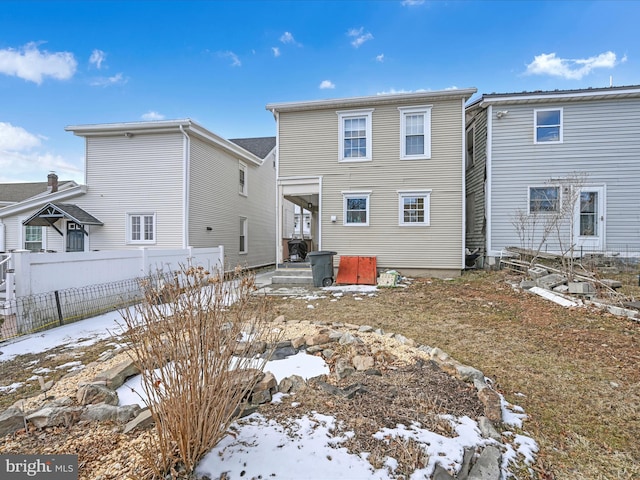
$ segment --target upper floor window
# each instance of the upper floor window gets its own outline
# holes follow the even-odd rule
[[[475,128],[472,126],[466,130],[466,139],[465,137],[466,145],[466,152],[465,163],[466,169],[471,168],[474,164],[475,137],[474,132],[475,134]]]
[[[242,162],[239,162],[239,194],[246,196],[248,191],[247,186],[247,177],[248,172],[247,165]]]
[[[344,210],[343,214],[344,221],[344,225],[353,226],[369,226],[369,202],[370,192],[343,192],[344,204]]]
[[[40,252],[43,248],[43,226],[29,226],[25,226],[25,234],[24,249],[34,252]]]
[[[559,108],[554,109],[538,109],[534,110],[535,133],[535,143],[561,143],[563,139],[562,122],[563,124],[563,110]]]
[[[373,109],[366,110],[346,111],[337,112],[339,117],[339,161],[368,161],[372,160],[372,115]]]
[[[559,211],[560,197],[560,190],[558,186],[546,186],[542,187],[529,187],[529,213],[556,213]]]
[[[155,234],[156,226],[156,220],[155,213],[128,213],[127,234],[127,243],[150,244],[156,243],[156,238]]]
[[[419,107],[398,107],[401,114],[401,159],[427,159],[431,157],[431,138],[430,134],[431,114],[431,106],[421,106]]]
[[[429,214],[429,210],[430,190],[416,191],[409,192],[399,191],[399,225],[404,226],[428,226],[430,221]]]

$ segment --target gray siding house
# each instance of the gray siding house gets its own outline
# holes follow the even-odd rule
[[[490,265],[510,247],[539,248],[543,251],[566,253],[570,247],[575,255],[597,252],[637,255],[640,250],[640,86],[630,86],[483,95],[469,103],[466,110],[467,135],[474,143],[468,154],[466,173],[467,224],[466,241],[468,249],[482,248]],[[544,227],[553,217],[563,217],[556,231],[544,236]]]
[[[339,256],[376,256],[378,269],[395,268],[405,274],[444,276],[459,275],[465,264],[464,232],[465,170],[465,103],[476,89],[451,90],[312,101],[269,104],[265,107],[273,113],[277,123],[277,166],[278,203],[277,228],[279,237],[286,237],[284,212],[287,200],[311,212],[311,233],[314,250],[336,251]],[[281,241],[278,245],[277,261],[282,262],[285,257]]]
[[[164,249],[202,248],[225,246],[225,268],[232,269],[237,265],[256,267],[275,263],[275,137],[228,140],[222,138],[189,119],[180,120],[70,126],[65,129],[85,139],[85,185],[75,185],[44,196],[15,203],[0,209],[0,224],[4,224],[4,250],[27,248],[25,233],[38,228],[43,232],[43,249],[64,252],[149,248]]]

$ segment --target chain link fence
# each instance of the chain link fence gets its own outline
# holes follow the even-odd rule
[[[73,288],[16,298],[0,303],[0,341],[71,323],[119,309],[141,301],[147,288],[157,288],[166,283],[173,281],[174,273],[167,273],[109,283],[93,285],[80,288]]]

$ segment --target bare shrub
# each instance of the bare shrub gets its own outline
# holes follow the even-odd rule
[[[201,268],[183,267],[170,282],[160,282],[151,276],[145,284],[145,300],[138,305],[122,312],[127,330],[125,336],[131,345],[131,357],[142,372],[143,399],[155,421],[155,434],[149,436],[145,458],[151,477],[164,478],[168,475],[192,474],[200,459],[226,435],[230,425],[240,413],[242,404],[258,379],[267,359],[251,357],[252,339],[273,340],[267,322],[268,306],[265,297],[250,302],[251,293],[255,290],[255,276],[238,268],[231,274],[211,273]]]

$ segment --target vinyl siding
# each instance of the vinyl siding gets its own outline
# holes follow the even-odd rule
[[[462,172],[462,100],[442,100],[431,103],[431,158],[424,160],[400,160],[400,117],[399,106],[418,106],[412,103],[376,106],[372,114],[372,162],[338,162],[339,117],[334,109],[299,112],[281,112],[279,117],[280,153],[280,177],[297,176],[322,176],[322,249],[336,251],[340,255],[376,256],[379,268],[460,269],[462,262],[462,217],[463,213]],[[399,201],[398,190],[425,190],[431,189],[430,226],[399,226]],[[371,190],[369,227],[343,226],[343,191]],[[329,218],[335,215],[338,222],[332,223]]]
[[[518,245],[518,239],[510,219],[517,208],[527,210],[527,192],[529,186],[542,185],[550,179],[566,177],[575,172],[588,172],[586,184],[596,186],[602,184],[605,188],[605,203],[606,247],[614,249],[624,245],[634,245],[637,249],[640,240],[640,173],[640,99],[621,99],[601,101],[578,101],[569,103],[543,104],[544,108],[563,107],[563,142],[559,144],[533,144],[533,115],[534,105],[501,105],[500,109],[508,110],[509,114],[502,119],[493,121],[492,192],[492,246],[493,250],[512,245]]]
[[[487,119],[485,110],[481,110],[474,120],[474,162],[472,167],[466,169],[466,195],[472,195],[473,203],[471,218],[467,218],[466,247],[472,250],[480,247],[484,252],[485,246],[485,194],[487,131]]]
[[[200,140],[192,137],[191,145],[190,223],[189,228],[191,245],[195,247],[207,247],[223,245],[225,249],[225,269],[232,269],[239,265],[250,267],[275,263],[275,172],[273,156],[268,156],[260,167],[246,161],[242,162],[247,166],[246,181],[248,196],[239,194],[239,159],[211,146]],[[248,236],[247,254],[239,254],[240,217],[247,218]],[[207,231],[205,227],[211,227],[212,231]]]
[[[183,135],[179,133],[141,134],[128,138],[123,135],[86,138],[86,164],[87,194],[74,202],[105,224],[101,227],[93,227],[89,238],[91,250],[115,250],[141,247],[156,248],[182,248],[182,221]],[[126,243],[126,213],[156,213],[156,243],[147,245],[132,245]]]
[[[33,210],[15,215],[2,218],[2,222],[5,226],[5,243],[4,247],[6,251],[20,249],[24,249],[25,228],[22,224],[22,222],[38,211],[41,208],[34,208]],[[51,228],[43,228],[43,248],[60,252],[65,251],[64,238]]]

